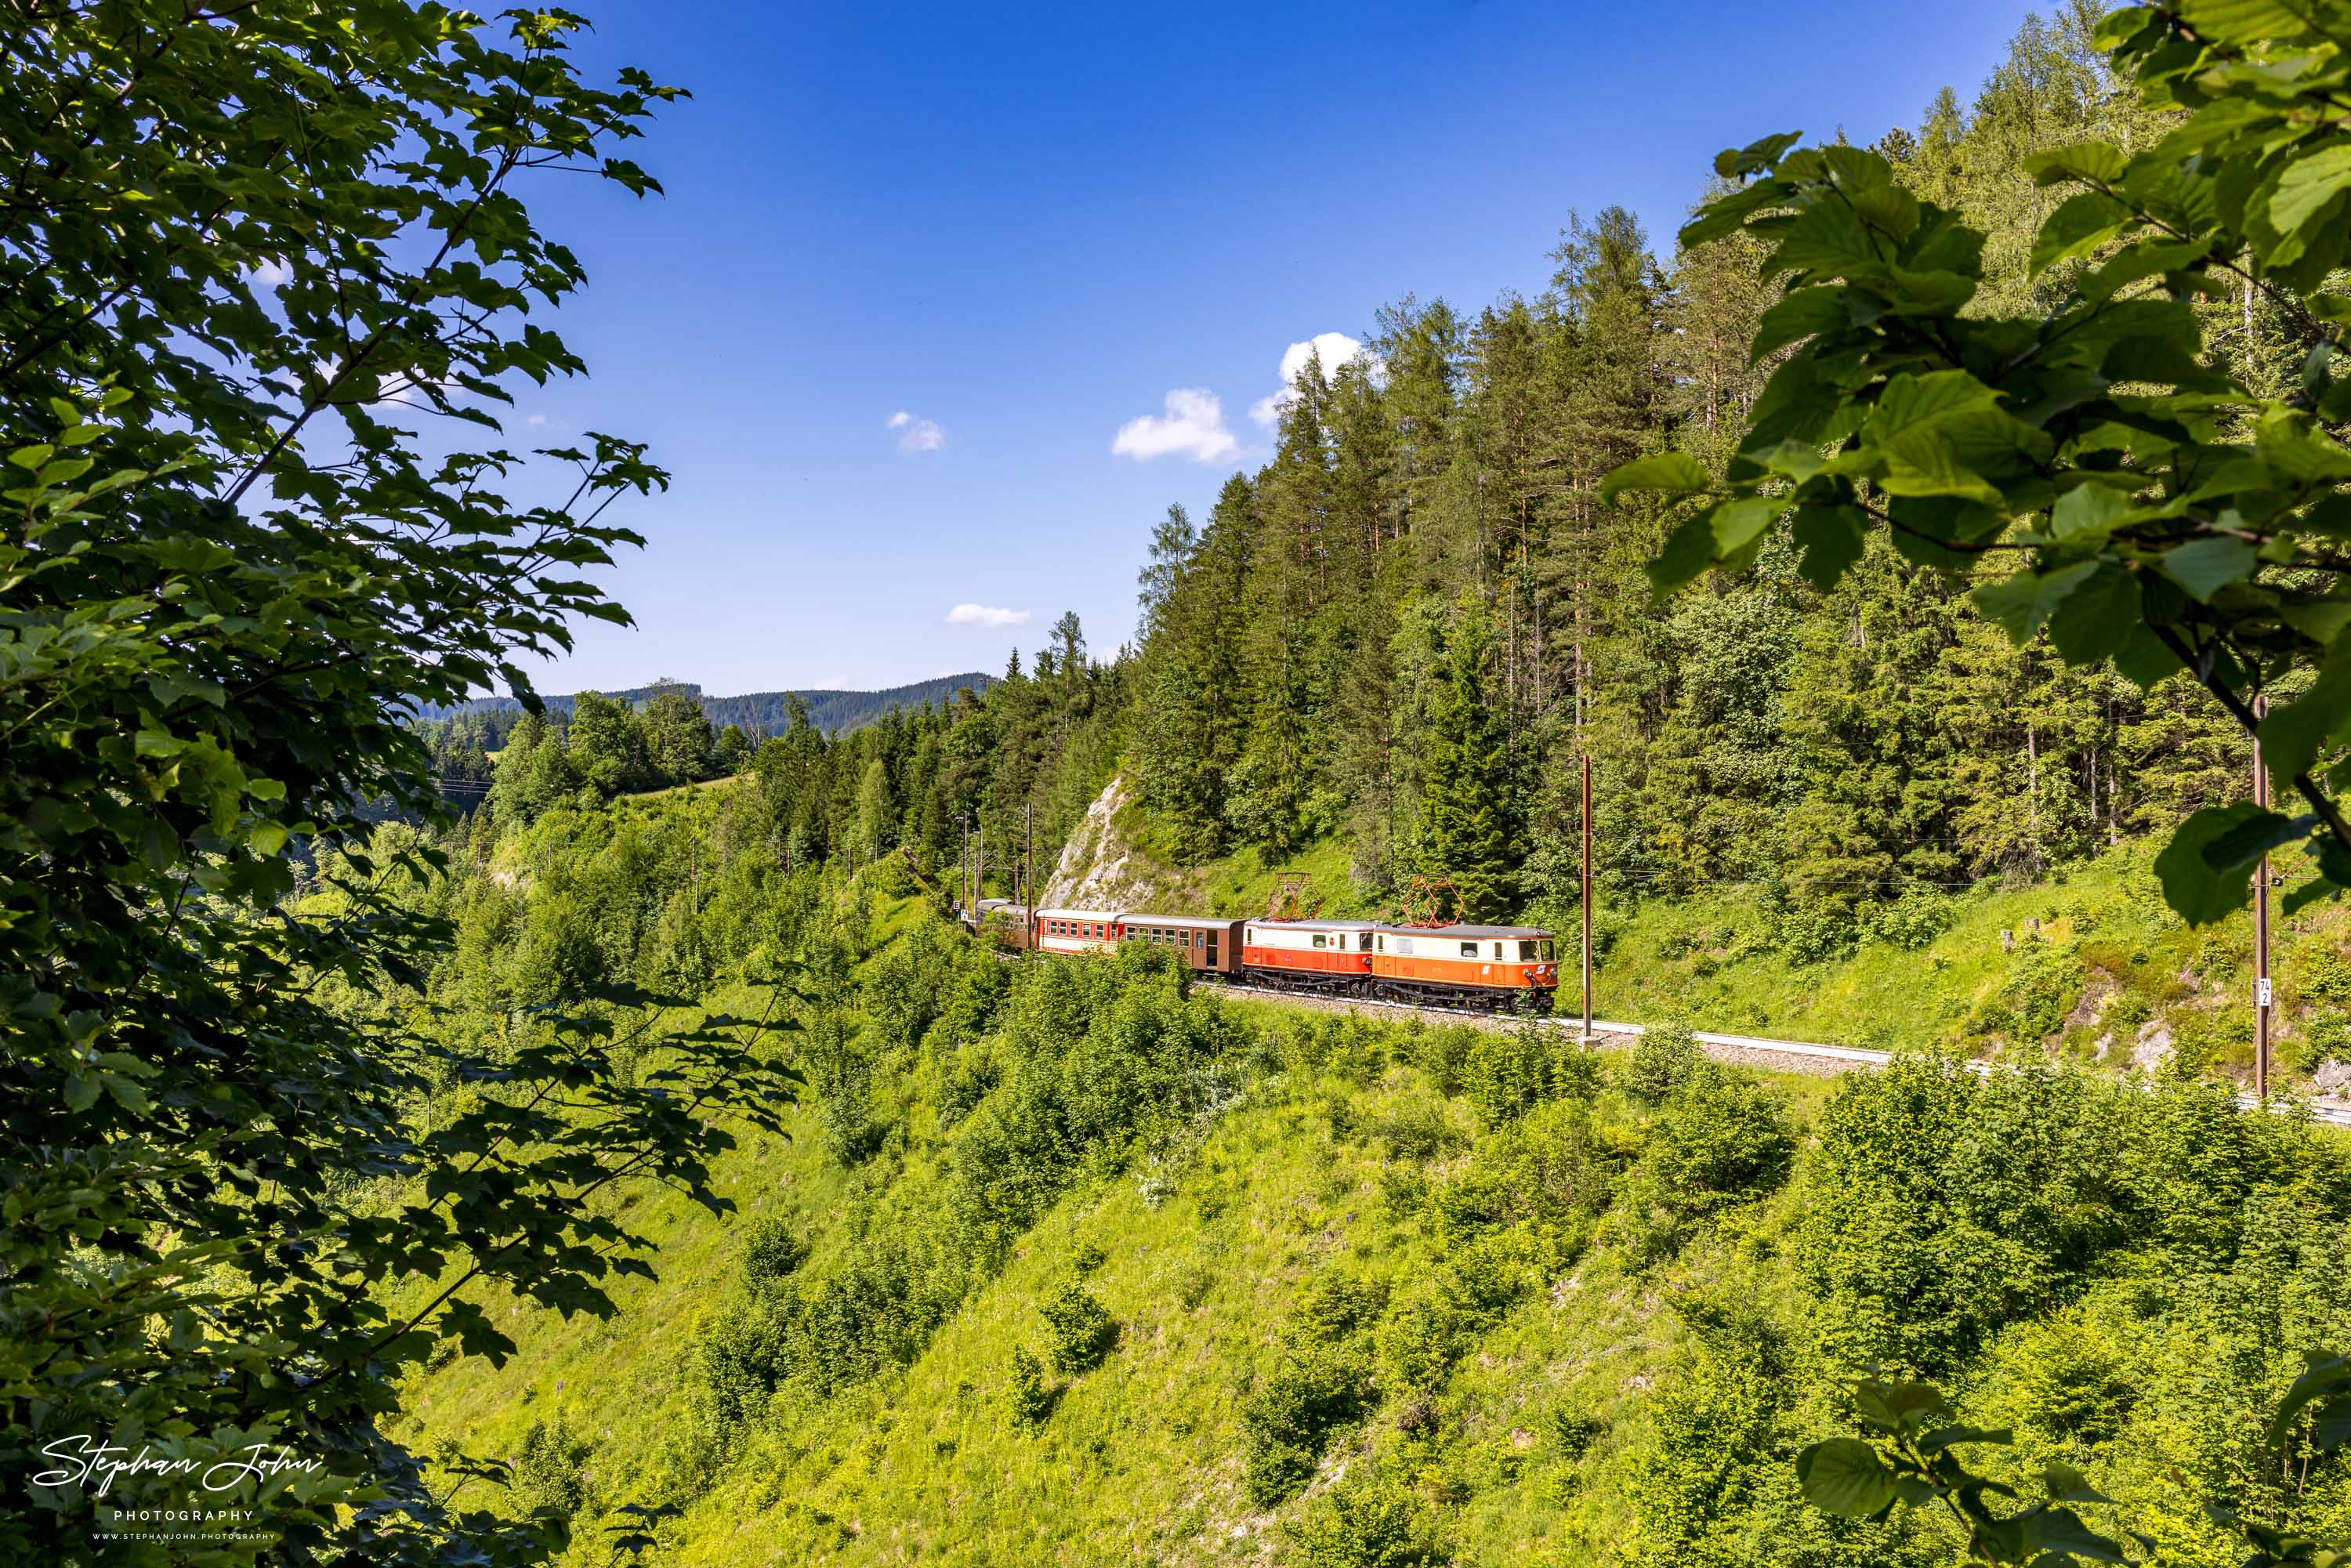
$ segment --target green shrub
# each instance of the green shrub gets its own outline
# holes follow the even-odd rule
[[[1353,1343],[1324,1344],[1292,1337],[1285,1342],[1279,1363],[1242,1404],[1241,1417],[1245,1437],[1243,1486],[1253,1505],[1270,1509],[1294,1494],[1311,1479],[1333,1433],[1361,1417],[1373,1401],[1368,1368]]]
[[[1687,1083],[1710,1071],[1711,1065],[1690,1028],[1680,1023],[1651,1026],[1640,1035],[1623,1071],[1623,1088],[1635,1099],[1648,1104],[1659,1104]]]
[[[568,1520],[583,1509],[590,1493],[584,1471],[594,1445],[573,1435],[559,1415],[552,1423],[535,1420],[526,1433],[512,1466],[512,1490],[529,1511],[553,1514]]]
[[[1032,1427],[1042,1422],[1050,1414],[1055,1396],[1046,1382],[1042,1367],[1037,1357],[1025,1348],[1015,1347],[1008,1366],[1006,1402],[1008,1416],[1017,1426]]]
[[[2011,1018],[2011,1038],[2020,1043],[2038,1041],[2057,1031],[2080,996],[2085,979],[2074,947],[2030,940],[2021,943],[2001,996]]]
[[[1308,1281],[1292,1310],[1292,1332],[1315,1342],[1335,1342],[1373,1326],[1387,1301],[1387,1288],[1382,1281],[1331,1270],[1315,1275]]]
[[[1911,951],[1923,950],[1951,924],[1955,912],[1953,900],[1944,894],[1915,887],[1892,903],[1867,907],[1859,915],[1859,936],[1861,941],[1883,943]],[[2076,931],[2088,928],[2077,923]]]
[[[1561,1030],[1528,1021],[1509,1029],[1479,1031],[1464,1061],[1461,1073],[1462,1086],[1485,1127],[1493,1128],[1523,1116],[1535,1106],[1553,1098],[1588,1099],[1599,1089],[1600,1074],[1594,1053]]]
[[[1458,1150],[1468,1143],[1468,1135],[1447,1119],[1441,1103],[1416,1099],[1384,1115],[1364,1120],[1359,1130],[1366,1140],[1379,1146],[1388,1158],[1419,1164]]]
[[[1424,1293],[1404,1301],[1379,1322],[1373,1336],[1379,1385],[1387,1393],[1398,1396],[1432,1390],[1443,1382],[1467,1345],[1469,1331],[1457,1312],[1438,1301],[1433,1293]]]
[[[1064,1285],[1038,1307],[1048,1327],[1047,1358],[1057,1374],[1072,1375],[1085,1372],[1099,1364],[1116,1343],[1119,1326],[1101,1302],[1074,1281]]]
[[[1416,1506],[1411,1491],[1381,1479],[1353,1479],[1328,1490],[1301,1518],[1290,1522],[1289,1531],[1301,1568],[1402,1568],[1426,1561],[1429,1553],[1415,1536]]]
[[[766,1217],[753,1220],[747,1231],[740,1267],[745,1283],[753,1292],[765,1292],[786,1281],[809,1255],[806,1243],[780,1218]]]
[[[1650,1127],[1643,1159],[1625,1185],[1624,1222],[1639,1252],[1654,1259],[1678,1249],[1691,1229],[1727,1209],[1776,1189],[1785,1180],[1793,1159],[1796,1143],[1775,1098],[1760,1085],[1715,1071],[1687,1084],[1674,1095]]]
[[[1848,911],[1838,905],[1805,904],[1787,906],[1777,914],[1771,936],[1790,962],[1799,967],[1848,956],[1855,949],[1860,936],[1857,923]]]
[[[2313,943],[2303,948],[2296,965],[2298,988],[2304,997],[2338,1003],[2351,1003],[2351,960],[2326,943]]]

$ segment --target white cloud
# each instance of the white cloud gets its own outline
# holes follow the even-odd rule
[[[967,602],[955,605],[945,617],[947,624],[998,628],[1023,624],[1030,620],[1032,612]]]
[[[892,414],[885,423],[885,429],[902,432],[897,446],[902,453],[912,454],[941,450],[946,444],[944,431],[937,423],[930,419],[918,417],[906,411],[901,410]]]
[[[273,287],[289,281],[292,276],[290,267],[283,261],[276,258],[265,258],[260,264],[247,272],[246,277],[252,282]]]
[[[1163,416],[1142,416],[1122,424],[1113,441],[1112,452],[1143,461],[1177,454],[1206,464],[1234,456],[1239,445],[1224,422],[1221,402],[1215,393],[1204,388],[1178,388],[1165,393]]]
[[[535,427],[543,427],[549,424],[549,416],[543,413],[532,413],[527,416],[524,422],[526,425]]]
[[[1360,357],[1375,369],[1376,362],[1361,341],[1343,333],[1333,331],[1322,333],[1310,340],[1290,343],[1282,355],[1280,367],[1280,388],[1250,406],[1250,417],[1261,425],[1270,426],[1277,423],[1282,411],[1293,398],[1297,377],[1304,371],[1311,355],[1318,357],[1324,376],[1332,376],[1342,365]]]

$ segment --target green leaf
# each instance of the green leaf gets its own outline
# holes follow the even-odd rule
[[[1795,1467],[1801,1488],[1814,1506],[1834,1516],[1858,1519],[1873,1518],[1884,1512],[1896,1499],[1894,1478],[1871,1445],[1858,1438],[1838,1437],[1810,1445],[1798,1455]]]
[[[2113,1503],[2114,1500],[2096,1491],[2079,1469],[2065,1461],[2053,1459],[2043,1466],[2044,1487],[2052,1501]]]
[[[1714,557],[1718,561],[1728,561],[1757,540],[1774,519],[1790,507],[1790,498],[1782,497],[1750,497],[1726,502],[1712,510],[1712,531],[1715,543]]]
[[[1815,201],[1780,234],[1780,243],[1763,269],[1766,278],[1792,270],[1843,276],[1855,269],[1877,267],[1891,259],[1868,235],[1853,206],[1845,199],[1832,197]]]
[[[2113,563],[2096,563],[2095,574],[2061,600],[2048,619],[2050,638],[2067,664],[2077,666],[2094,664],[2122,652],[2135,629],[2142,625],[2142,606],[2138,584],[2133,574]]]
[[[2176,242],[2147,236],[2129,243],[2080,283],[2083,297],[2094,302],[2105,301],[2132,283],[2190,267],[2210,254],[2210,242],[2199,240]]]
[[[2100,191],[2085,191],[2069,197],[2045,218],[2031,250],[2030,267],[2035,277],[2060,262],[2090,254],[2137,221],[2128,205]]]
[[[2031,155],[2023,161],[2023,169],[2042,187],[2074,180],[2109,185],[2119,183],[2127,165],[2123,154],[2107,143],[2089,141]]]
[[[2151,691],[2163,681],[2175,675],[2184,667],[2176,653],[2143,622],[2131,628],[2122,646],[2112,655],[2116,670],[2145,692]]]
[[[2205,862],[2217,873],[2225,874],[2254,865],[2271,851],[2307,840],[2317,821],[2314,815],[2288,818],[2277,812],[2259,809],[2204,843],[2201,852]]]
[[[2256,567],[2256,549],[2247,541],[2224,536],[2212,535],[2192,539],[2166,552],[2160,559],[2165,575],[2189,592],[2199,603],[2208,603],[2221,588],[2249,577]]]
[[[1764,312],[1750,348],[1750,363],[1759,363],[1775,350],[1813,336],[1842,330],[1852,325],[1844,288],[1832,284],[1797,288]]]
[[[2351,479],[2351,453],[2318,428],[2307,414],[2280,409],[2264,416],[2255,431],[2255,452],[2261,462],[2288,478],[2313,484],[2335,484]]]
[[[1865,540],[1866,517],[1857,507],[1805,506],[1795,508],[1790,517],[1792,538],[1802,552],[1798,571],[1809,584],[1823,591],[1830,590],[1862,556]]]
[[[2294,778],[2310,768],[2327,742],[2351,721],[2351,638],[2343,638],[2328,647],[2312,685],[2288,701],[2274,703],[2257,728],[2263,765],[2281,789],[2289,788]]]
[[[2052,1559],[2044,1552],[2062,1559],[2083,1559],[2108,1563],[2127,1563],[2129,1559],[2118,1542],[2093,1531],[2072,1510],[2053,1507],[2043,1511],[2029,1512],[2013,1521],[2020,1528],[2022,1542],[2032,1561],[2048,1563]]]
[[[1603,505],[1614,505],[1618,495],[1626,489],[1677,495],[1698,494],[1713,487],[1713,476],[1694,457],[1681,452],[1664,452],[1643,456],[1618,466],[1604,478],[1600,491]]]
[[[2206,848],[2249,820],[2275,815],[2250,804],[2200,808],[2180,825],[2154,862],[2168,904],[2192,925],[2212,925],[2244,907],[2249,898],[2250,861],[2226,872],[2216,869],[2206,858]]]
[[[2080,483],[2059,498],[2052,512],[2052,537],[2061,541],[2072,541],[2085,534],[2109,531],[2134,507],[2131,497],[2101,482]]]
[[[1998,507],[2005,500],[2000,489],[1984,476],[1983,469],[2012,466],[2021,455],[2049,449],[2048,438],[1999,410],[1998,394],[1965,371],[1952,370],[1896,378],[1887,385],[1860,432],[1871,454],[1885,460],[1886,471],[1878,482],[1890,495],[1910,497],[1956,497]]]
[[[2308,12],[2290,0],[2180,0],[2179,14],[2207,39],[2242,44],[2266,44],[2278,39],[2296,37],[2311,26]]]
[[[1788,149],[1801,141],[1802,132],[1793,131],[1766,137],[1740,150],[1724,152],[1719,154],[1714,164],[1716,174],[1727,179],[1735,179],[1775,166]]]
[[[2296,1418],[2313,1403],[2351,1392],[2351,1361],[2339,1354],[2305,1351],[2305,1369],[2292,1385],[2269,1427],[2268,1442],[2273,1448],[2282,1445],[2290,1434]]]
[[[2089,581],[2099,569],[2099,562],[2086,561],[2045,575],[2022,570],[2003,581],[1980,585],[1970,594],[1980,611],[2008,632],[2012,641],[2021,645],[2030,641],[2066,597]]]
[[[1714,541],[1710,507],[1687,517],[1676,528],[1646,570],[1655,591],[1662,595],[1684,585],[1704,573],[1713,556]]]

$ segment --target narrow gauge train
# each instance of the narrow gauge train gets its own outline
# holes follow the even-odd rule
[[[1206,917],[1072,908],[1038,910],[988,899],[966,921],[977,933],[1009,948],[1062,955],[1110,952],[1129,942],[1167,947],[1201,976],[1280,989],[1447,1004],[1510,1011],[1528,1001],[1545,1010],[1559,978],[1553,935],[1539,928],[1477,925],[1400,925],[1364,921]]]

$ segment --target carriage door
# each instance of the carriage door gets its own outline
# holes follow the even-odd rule
[[[1205,966],[1211,969],[1218,968],[1218,933],[1214,927],[1200,933],[1205,944]]]

